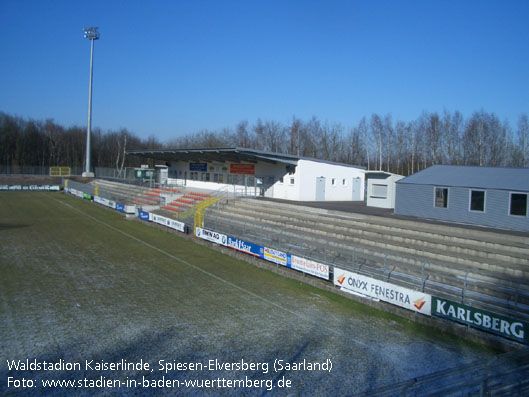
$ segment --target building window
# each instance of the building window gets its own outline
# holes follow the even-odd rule
[[[295,178],[290,178],[290,185],[294,185],[295,182]]]
[[[202,181],[210,181],[210,176],[209,172],[205,172],[207,173],[202,173]]]
[[[387,197],[387,191],[388,187],[387,185],[377,184],[373,184],[372,186],[371,193],[371,197],[373,198],[377,198],[386,199]]]
[[[510,215],[523,216],[527,216],[527,210],[528,194],[522,193],[510,193]]]
[[[332,178],[331,181],[332,186],[336,186],[336,179],[334,178]]]
[[[435,207],[438,208],[447,208],[448,206],[448,188],[444,188],[436,187],[435,190]]]
[[[470,211],[483,212],[485,211],[485,191],[479,190],[471,190],[470,193]]]
[[[346,179],[344,179],[346,178],[342,179],[342,185],[345,186],[346,186]]]
[[[279,183],[282,184],[283,184],[284,180],[284,178],[282,177],[279,178]]]

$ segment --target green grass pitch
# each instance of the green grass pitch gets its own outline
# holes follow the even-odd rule
[[[0,192],[0,394],[71,395],[143,395],[154,394],[189,395],[348,395],[492,356],[492,351],[441,334],[389,315],[384,315],[341,297],[255,267],[173,234],[124,217],[119,213],[62,193],[36,192]],[[175,363],[206,363],[215,359],[222,363],[266,363],[269,371],[231,368],[161,371],[160,361]],[[70,370],[9,370],[8,362],[27,359],[32,362],[79,363],[83,368]],[[113,363],[126,361],[130,363],[147,362],[152,370],[123,369],[99,371],[84,367],[87,361]],[[188,380],[210,380],[209,387],[173,386],[155,388],[137,384],[162,379],[181,382]],[[311,371],[306,367],[273,369],[278,360],[283,363],[333,363],[330,371]],[[52,379],[66,381],[92,380],[92,387],[80,384],[44,389],[42,382]],[[102,378],[124,382],[118,387],[96,387],[95,381]],[[21,378],[34,380],[33,388],[21,388]],[[236,386],[221,385],[222,380],[247,380]],[[290,387],[278,387],[281,380],[290,382]]]

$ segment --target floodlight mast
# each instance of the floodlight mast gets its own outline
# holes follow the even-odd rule
[[[93,63],[94,41],[95,40],[99,39],[98,27],[90,27],[86,28],[83,28],[84,32],[84,37],[91,41],[90,69],[89,87],[88,110],[88,124],[87,128],[86,151],[85,172],[83,172],[82,176],[89,177],[94,177],[94,173],[90,172],[91,135],[91,121],[92,99],[92,90],[93,68]]]

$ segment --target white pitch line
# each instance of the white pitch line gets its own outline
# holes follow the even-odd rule
[[[63,201],[53,198],[55,200],[77,212],[82,214],[96,222],[101,224],[148,247],[166,256],[187,266],[208,276],[226,284],[240,291],[266,303],[308,322],[314,322],[314,320],[302,314],[286,308],[264,297],[254,293],[242,287],[220,277],[186,261],[138,238],[101,220],[94,217],[77,208],[74,207]],[[317,324],[338,336],[343,336],[343,334],[322,324]],[[350,338],[356,343],[367,349],[372,349],[372,347],[360,341]]]

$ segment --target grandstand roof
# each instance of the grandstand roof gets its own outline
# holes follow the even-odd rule
[[[227,161],[237,163],[244,162],[251,163],[255,163],[259,161],[268,162],[273,164],[278,163],[282,163],[292,165],[297,165],[298,160],[307,160],[356,168],[365,169],[363,167],[298,156],[236,147],[229,148],[210,148],[176,149],[142,150],[135,150],[127,151],[126,154],[149,158],[162,161],[194,161],[198,162],[202,161],[209,162],[213,161],[222,162]]]

